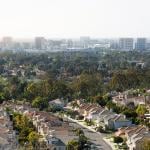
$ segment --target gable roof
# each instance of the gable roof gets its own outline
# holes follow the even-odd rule
[[[140,132],[143,130],[147,131],[146,130],[146,127],[142,126],[137,126],[131,129],[132,130],[127,130],[126,133],[130,138],[131,136]]]
[[[58,146],[65,146],[64,142],[62,140],[58,139],[57,141],[52,141],[52,144]]]

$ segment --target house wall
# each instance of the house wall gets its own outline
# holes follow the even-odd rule
[[[54,146],[54,145],[50,147],[50,150],[66,150],[66,147],[64,146]]]
[[[132,125],[132,122],[130,121],[115,121],[114,124],[114,129],[119,129],[117,128],[130,126]]]
[[[106,125],[109,129],[114,129],[114,124],[112,120],[111,120],[107,122],[109,123]]]
[[[86,117],[94,121],[97,120],[98,116],[98,114],[93,114],[91,113]]]
[[[64,146],[57,146],[56,150],[66,150],[66,147]]]

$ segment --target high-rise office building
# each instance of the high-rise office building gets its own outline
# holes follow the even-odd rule
[[[68,48],[72,48],[73,46],[73,42],[70,38],[67,42],[67,46]]]
[[[119,45],[118,40],[114,39],[116,40],[111,40],[110,43],[110,48],[116,50],[120,49],[119,48]]]
[[[119,41],[119,48],[122,50],[128,50],[126,51],[130,50],[133,50],[133,38],[120,38]]]
[[[137,40],[135,48],[137,50],[145,50],[146,48],[146,38],[137,38]]]
[[[10,50],[13,46],[13,41],[12,37],[3,37],[2,42],[2,48],[5,49]]]
[[[35,48],[39,50],[43,50],[46,49],[46,39],[43,37],[36,37],[35,40]]]
[[[80,41],[81,47],[86,48],[88,48],[88,46],[90,42],[90,37],[88,36],[82,36],[81,38],[80,36]]]

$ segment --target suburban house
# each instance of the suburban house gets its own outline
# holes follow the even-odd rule
[[[141,150],[145,140],[150,140],[150,133],[145,126],[137,125],[133,125],[129,127],[127,127],[119,128],[117,132],[116,131],[115,136],[119,136],[127,140],[127,142],[126,142],[129,148],[129,150]]]
[[[58,138],[55,137],[50,135],[47,135],[46,140],[47,138],[47,148],[51,150],[66,150],[66,146],[63,141]]]
[[[85,109],[89,107],[91,105],[88,103],[84,103],[82,104],[77,108],[76,109],[79,113],[80,114],[84,116]]]
[[[107,128],[115,130],[121,127],[125,127],[133,125],[132,124],[132,122],[126,119],[124,115],[117,114],[113,113],[109,114],[104,116],[104,123]]]
[[[68,124],[62,121],[57,117],[49,113],[45,112],[34,112],[32,115],[32,119],[33,123],[37,129],[40,134],[44,136],[51,130],[55,130],[55,134],[58,133],[56,134],[60,134],[63,133],[64,135],[63,131],[66,133],[64,134],[68,134]],[[30,112],[29,115],[30,117]]]
[[[49,105],[55,106],[61,108],[63,108],[65,105],[66,104],[64,100],[62,99],[54,99],[56,100],[49,101]]]
[[[78,111],[80,114],[86,118],[89,114],[91,112],[95,109],[99,108],[101,106],[96,105],[98,104],[85,103],[83,105],[82,103],[80,107],[79,105]]]
[[[100,122],[104,122],[104,117],[108,115],[111,115],[113,113],[111,112],[107,109],[103,109],[99,114],[98,119],[97,117],[99,123]]]
[[[131,125],[133,126],[125,127],[118,128],[118,131],[115,132],[115,136],[122,136],[124,138],[125,137],[130,140],[130,137],[136,133],[143,133],[147,131],[147,128],[145,126],[139,125]]]
[[[102,107],[99,107],[91,109],[87,117],[85,118],[90,119],[97,122],[97,121],[99,117],[99,113],[104,109]]]
[[[108,114],[103,117],[103,121],[106,127],[110,129],[113,129],[113,123],[112,119],[116,117],[118,115],[114,113],[110,113],[112,114]]]
[[[114,118],[112,118],[108,121],[113,122],[113,126],[109,126],[113,128],[112,129],[116,130],[117,129],[121,127],[127,127],[132,125],[132,121],[128,120],[129,119],[126,119],[124,115],[119,115],[121,114],[118,115]],[[110,124],[111,124],[111,123],[110,122]]]
[[[136,106],[140,104],[143,104],[150,103],[150,96],[148,95],[144,95],[146,96],[139,94],[134,94],[133,95],[134,91],[126,91],[121,93],[120,94],[119,92],[117,96],[114,96],[112,101],[118,105],[126,105],[132,102]],[[148,91],[145,92],[148,94]]]
[[[128,146],[130,150],[141,150],[143,147],[143,145],[146,140],[150,140],[150,133],[147,132],[139,133],[138,132],[136,133],[135,134],[131,136],[129,141],[127,141]]]
[[[132,138],[131,137],[136,134],[140,134],[146,132],[147,132],[147,128],[144,126],[136,126],[136,127],[132,129],[125,132],[125,135],[128,140],[128,143],[132,142]]]
[[[31,120],[32,120],[34,126],[36,127],[37,131],[41,136],[40,141],[43,142],[48,143],[47,138],[48,135],[54,136],[54,134],[56,138],[61,139],[67,143],[68,141],[66,140],[68,136],[69,132],[69,123],[67,122],[63,122],[59,117],[55,116],[52,113],[41,111],[36,110],[38,109],[32,108],[28,105],[18,105],[11,102],[8,103],[6,103],[5,106],[10,108],[16,112],[18,112],[26,116]],[[63,149],[62,147],[61,149]]]
[[[141,150],[143,147],[143,143],[144,145],[145,141],[148,141],[146,140],[150,141],[150,134],[146,134],[144,135],[138,136],[140,137],[135,140],[134,141],[134,145],[132,146],[134,150]]]
[[[112,112],[106,108],[103,108],[97,104],[87,103],[83,103],[77,108],[79,109],[75,109],[79,112],[80,115],[84,116],[84,119],[88,119],[91,120],[95,122],[97,126],[102,125],[103,127],[107,127],[107,128],[115,130],[121,127],[131,126],[132,124],[132,122],[131,121],[126,119],[124,115],[116,114]]]
[[[6,150],[9,149],[7,150],[15,149],[17,148],[17,144],[18,144],[17,138],[15,130],[13,130],[13,125],[9,117],[9,113],[8,115],[7,112],[2,108],[4,107],[0,107],[0,149],[3,149],[1,150],[6,149]]]

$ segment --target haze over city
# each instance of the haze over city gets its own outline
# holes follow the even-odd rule
[[[150,19],[150,10],[149,8],[150,4],[150,0],[11,0],[0,0],[0,23],[1,21],[0,30],[0,37],[7,36],[12,36],[16,38],[32,38],[36,36],[43,36],[49,38],[76,38],[81,36],[102,37],[108,38],[117,37],[150,37]]]
[[[150,7],[150,0],[0,0],[0,150],[150,150]]]

